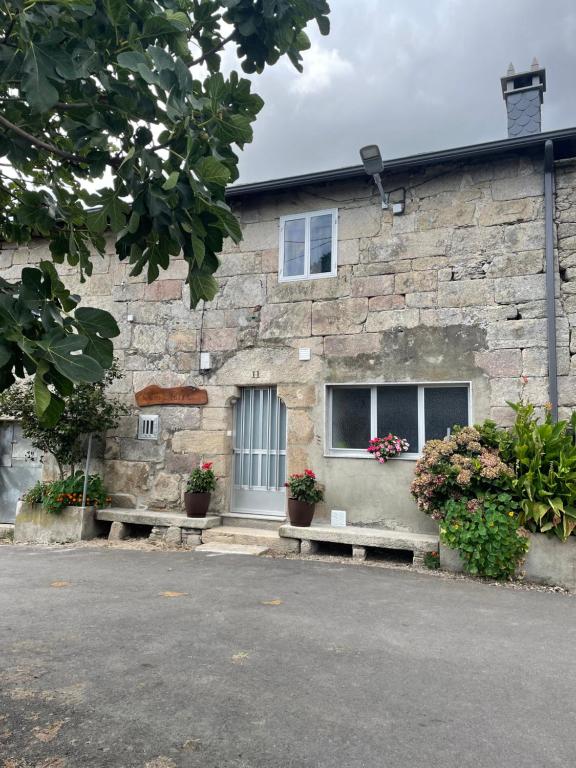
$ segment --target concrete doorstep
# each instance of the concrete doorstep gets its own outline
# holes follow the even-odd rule
[[[269,548],[265,546],[261,546],[250,544],[240,544],[217,542],[202,544],[196,547],[194,551],[209,554],[224,554],[261,556],[269,553]]]

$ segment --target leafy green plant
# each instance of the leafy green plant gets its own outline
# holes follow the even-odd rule
[[[220,72],[222,51],[232,47],[245,73],[260,73],[285,55],[300,72],[303,51],[311,46],[304,29],[315,20],[322,35],[329,32],[327,0],[55,0],[47,2],[17,0],[0,4],[0,170],[0,240],[27,244],[35,235],[48,239],[52,261],[77,266],[81,280],[92,273],[94,257],[105,252],[105,230],[112,233],[118,258],[130,264],[133,275],[144,272],[152,283],[179,253],[185,258],[191,305],[214,298],[217,288],[214,274],[224,239],[241,240],[240,226],[225,199],[225,187],[239,178],[237,150],[252,140],[252,125],[264,102],[251,91],[251,82],[232,71],[226,77]],[[68,395],[71,382],[98,381],[112,361],[111,339],[119,334],[113,318],[101,309],[76,309],[79,299],[65,290],[49,260],[38,268],[26,267],[17,283],[0,280],[0,390],[27,374],[34,375],[37,416],[54,425],[63,410],[62,397]]]
[[[212,468],[213,462],[204,462],[198,467],[194,468],[187,481],[186,492],[193,493],[207,493],[215,491],[217,479]]]
[[[440,566],[440,557],[438,551],[431,552],[427,552],[424,554],[423,561],[425,567],[431,570],[437,570]]]
[[[19,421],[25,438],[30,440],[33,446],[44,453],[50,453],[54,458],[58,466],[60,479],[64,479],[65,467],[69,467],[71,475],[75,475],[75,468],[82,460],[85,454],[85,437],[89,434],[101,434],[117,426],[122,416],[128,413],[128,407],[119,400],[106,394],[107,387],[122,376],[115,361],[100,382],[75,385],[64,401],[64,409],[57,424],[49,426],[38,416],[34,403],[34,383],[30,381],[20,384],[15,384],[6,391],[0,394],[0,412]]]
[[[468,573],[498,579],[512,578],[528,547],[528,540],[519,528],[518,504],[509,493],[487,494],[478,500],[452,499],[445,502],[444,517],[440,526],[441,541],[451,548],[458,550],[465,569]]]
[[[60,514],[66,506],[81,506],[82,502],[84,482],[84,474],[79,472],[62,479],[46,482],[38,482],[24,494],[23,500],[29,503],[40,503],[46,511],[52,514]],[[97,475],[88,475],[86,506],[105,507],[112,500],[106,493],[101,476]]]
[[[315,473],[309,469],[305,469],[303,474],[295,473],[291,475],[285,485],[289,490],[289,494],[290,498],[312,504],[318,503],[323,500],[324,496],[323,490],[318,486]]]
[[[506,449],[515,463],[516,477],[513,484],[514,492],[520,503],[520,523],[532,531],[553,531],[560,540],[566,540],[576,527],[576,447],[574,440],[576,425],[576,413],[572,414],[570,421],[553,422],[550,410],[546,410],[544,420],[539,423],[533,404],[519,403],[509,403],[516,413],[516,419],[507,436]]]

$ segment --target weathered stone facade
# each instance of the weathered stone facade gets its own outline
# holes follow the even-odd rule
[[[96,262],[93,277],[79,287],[73,268],[60,268],[68,283],[85,297],[85,303],[111,310],[123,330],[115,345],[125,376],[114,388],[133,405],[135,392],[152,383],[167,386],[190,384],[207,388],[209,401],[204,407],[155,407],[144,410],[160,414],[161,434],[158,442],[136,440],[136,416],[128,417],[106,441],[105,472],[107,486],[124,506],[180,507],[186,474],[201,457],[212,460],[221,482],[211,504],[214,512],[228,511],[231,489],[232,404],[242,386],[276,385],[288,413],[288,472],[312,466],[327,489],[325,509],[347,509],[350,521],[428,532],[435,524],[416,511],[408,490],[414,462],[397,460],[383,467],[373,461],[325,457],[325,384],[343,382],[413,382],[470,381],[474,420],[490,417],[504,424],[511,418],[506,402],[523,395],[542,407],[548,399],[545,305],[543,172],[541,157],[525,153],[480,163],[443,165],[387,180],[389,187],[406,187],[406,212],[398,217],[383,209],[370,179],[345,181],[244,198],[235,204],[245,235],[239,246],[229,244],[221,258],[220,289],[216,299],[192,312],[184,286],[185,264],[178,260],[150,287],[112,256]],[[576,335],[571,338],[576,326],[576,163],[558,166],[556,212],[559,266],[557,321],[560,406],[563,413],[576,404]],[[338,208],[338,277],[282,283],[278,281],[279,216],[329,208]],[[2,277],[18,277],[22,265],[46,256],[44,245],[1,252]],[[199,351],[212,353],[212,370],[199,373]],[[298,348],[310,348],[311,360],[299,361]]]

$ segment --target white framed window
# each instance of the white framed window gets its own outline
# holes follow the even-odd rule
[[[466,426],[472,423],[470,382],[399,383],[333,384],[326,385],[326,456],[332,456],[373,458],[366,451],[370,439],[392,433],[409,441],[410,449],[398,458],[415,459],[420,455],[424,444],[427,440],[444,438],[454,425]]]
[[[284,216],[280,218],[279,281],[290,281],[337,276],[337,229],[338,213],[337,208]]]

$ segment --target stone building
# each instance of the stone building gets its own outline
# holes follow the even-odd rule
[[[312,467],[327,490],[319,519],[328,517],[332,509],[345,510],[350,523],[432,533],[436,524],[417,511],[408,491],[416,459],[425,439],[444,436],[454,423],[471,423],[490,417],[503,424],[511,418],[506,402],[523,396],[541,407],[557,395],[561,417],[576,405],[576,309],[576,128],[540,134],[540,110],[546,75],[536,66],[529,72],[502,78],[510,136],[500,141],[387,161],[380,176],[387,202],[362,166],[233,187],[228,196],[242,224],[243,240],[238,246],[229,244],[221,255],[218,296],[192,312],[183,282],[186,264],[176,259],[152,286],[132,276],[113,254],[95,264],[94,274],[81,290],[85,303],[111,310],[123,331],[115,345],[125,377],[114,388],[133,406],[135,393],[152,384],[168,387],[191,385],[207,390],[208,404],[199,407],[158,406],[136,409],[106,441],[103,472],[117,505],[171,510],[180,507],[187,473],[201,458],[213,461],[220,480],[211,508],[222,515],[275,521],[284,518],[286,474]],[[410,440],[410,452],[382,467],[365,450],[370,437],[391,431]],[[34,263],[46,253],[44,244],[0,252],[2,277],[16,278],[23,263]],[[138,439],[138,416],[158,415],[156,439]],[[77,284],[73,268],[59,268],[72,288]]]

